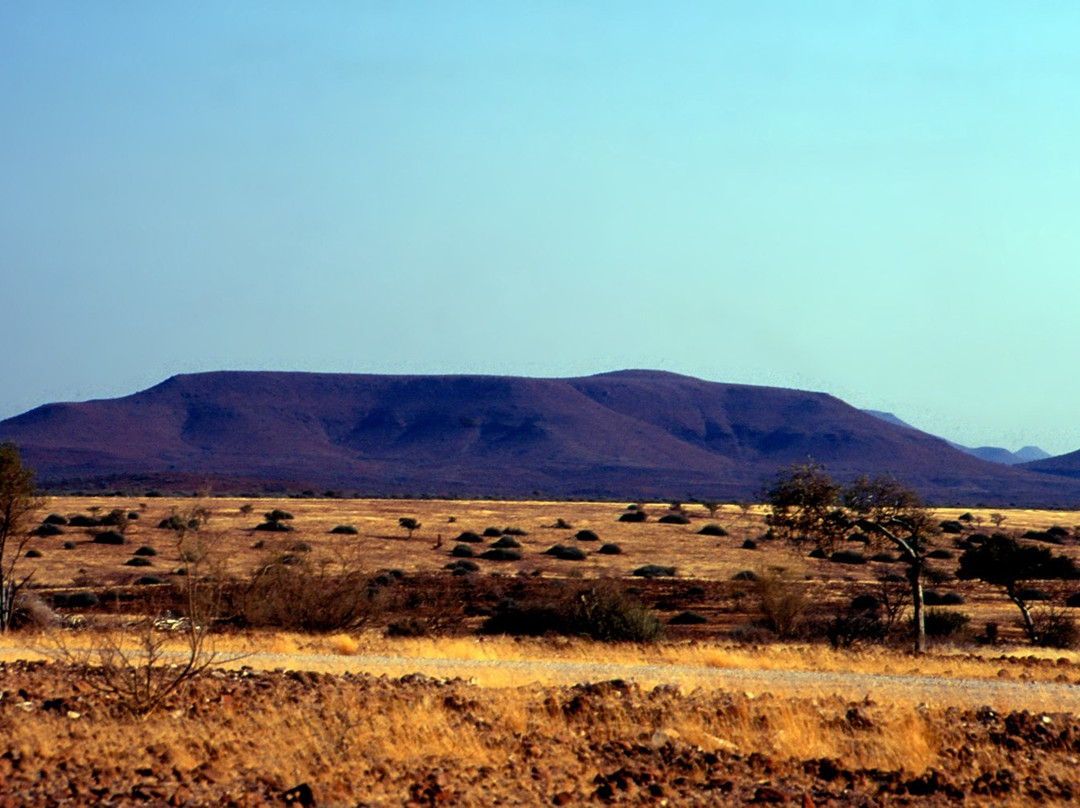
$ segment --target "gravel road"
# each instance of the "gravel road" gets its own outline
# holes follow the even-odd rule
[[[839,694],[852,700],[869,696],[876,700],[977,707],[988,704],[998,710],[1023,709],[1080,713],[1080,686],[1066,683],[862,673],[747,669],[670,665],[547,661],[491,660],[363,655],[347,656],[328,654],[255,652],[224,662],[223,667],[248,666],[255,669],[307,670],[328,673],[366,673],[396,677],[417,673],[438,678],[464,678],[488,686],[564,685],[622,679],[648,687],[669,683],[684,688],[721,688],[756,694],[819,696]],[[0,647],[0,659],[41,658],[36,652],[26,648]]]

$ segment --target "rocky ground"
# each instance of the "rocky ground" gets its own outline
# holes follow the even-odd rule
[[[455,805],[459,806],[612,804],[701,805],[785,804],[810,806],[1070,804],[1080,796],[1080,719],[1075,715],[896,705],[842,699],[801,701],[714,691],[683,693],[669,686],[646,690],[622,681],[564,687],[494,690],[413,675],[397,679],[359,675],[330,676],[301,672],[211,671],[147,718],[128,714],[123,696],[97,692],[92,674],[52,663],[19,662],[0,665],[0,806],[93,805],[340,805],[344,806]],[[910,733],[910,765],[904,765],[906,733]],[[783,734],[804,733],[785,745]],[[820,738],[834,751],[822,756]]]

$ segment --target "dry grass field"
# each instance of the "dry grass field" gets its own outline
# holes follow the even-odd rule
[[[941,534],[935,544],[953,555],[931,561],[936,589],[957,594],[972,624],[967,636],[937,643],[921,658],[887,646],[835,651],[822,641],[777,640],[754,626],[760,615],[753,583],[731,579],[746,570],[762,576],[779,567],[813,614],[831,614],[902,566],[894,563],[837,564],[776,541],[762,541],[764,510],[727,505],[711,517],[701,505],[685,505],[690,524],[660,524],[668,503],[645,504],[647,522],[617,522],[627,503],[302,499],[270,500],[51,498],[40,514],[103,516],[115,509],[134,514],[118,546],[93,542],[94,528],[62,527],[63,534],[35,538],[20,565],[44,604],[87,587],[103,597],[86,615],[122,631],[125,619],[161,604],[151,593],[183,586],[181,546],[161,521],[199,505],[209,512],[205,524],[185,536],[183,550],[198,549],[201,570],[242,581],[269,558],[299,554],[314,566],[403,572],[386,613],[354,630],[312,633],[270,628],[230,628],[210,637],[219,663],[144,717],[131,716],[117,695],[97,692],[85,671],[56,662],[55,642],[77,650],[97,643],[94,632],[40,627],[7,636],[0,651],[1,805],[107,804],[240,805],[304,804],[306,782],[317,805],[494,805],[606,804],[729,805],[778,802],[806,805],[961,804],[995,805],[1070,804],[1080,792],[1080,720],[1077,716],[1080,654],[1025,645],[1014,608],[1002,594],[982,584],[956,581],[956,535]],[[594,580],[617,579],[665,622],[687,610],[705,617],[704,624],[668,625],[660,643],[606,644],[570,637],[521,638],[476,635],[493,599]],[[460,532],[515,528],[521,560],[477,562],[478,572],[460,577],[445,569]],[[1008,511],[999,528],[1019,533],[1080,522],[1072,512]],[[432,631],[388,637],[392,621],[413,612]],[[274,508],[290,512],[288,533],[253,529]],[[583,561],[558,560],[542,552],[556,543],[583,548]],[[1001,624],[999,644],[979,645],[972,638],[987,621]],[[632,573],[646,563],[676,568],[674,576],[643,580]],[[990,512],[972,510],[967,530],[994,531]],[[127,566],[138,547],[154,547],[148,566]],[[920,676],[957,683],[952,690],[922,689]],[[163,634],[163,651],[183,653],[183,642]],[[812,685],[787,673],[836,675]],[[721,525],[727,536],[699,535],[704,524]],[[468,596],[476,611],[454,608],[454,599]],[[493,535],[471,545],[478,554],[497,540]],[[1046,586],[1059,602],[1073,587]],[[421,523],[411,534],[398,523],[405,516]],[[596,552],[606,542],[620,545],[620,555]],[[1079,557],[1072,538],[1056,550]],[[940,519],[958,519],[966,511],[941,510]],[[597,542],[574,538],[579,530],[594,531]],[[80,610],[58,606],[54,611],[68,619]],[[594,677],[597,662],[617,674]],[[351,525],[355,534],[330,533],[337,525]],[[136,583],[149,573],[165,584]]]

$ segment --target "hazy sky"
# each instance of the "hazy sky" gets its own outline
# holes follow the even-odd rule
[[[1070,2],[540,2],[10,2],[0,11],[0,418],[52,401],[122,396],[181,372],[233,369],[570,376],[632,367],[665,369],[709,379],[828,391],[859,407],[887,410],[924,429],[970,445],[1039,445],[1055,454],[1080,448],[1080,376],[1072,371],[1080,341],[1080,7]]]

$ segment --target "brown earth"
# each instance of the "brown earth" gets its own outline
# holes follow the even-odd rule
[[[201,678],[147,721],[130,718],[108,697],[88,689],[78,671],[47,663],[0,664],[0,724],[5,742],[0,758],[0,805],[206,805],[249,806],[289,804],[348,806],[649,804],[654,805],[788,804],[797,806],[1070,804],[1080,793],[1080,718],[1074,715],[1019,712],[1001,715],[987,708],[911,707],[842,698],[792,699],[658,687],[647,691],[620,680],[568,687],[522,687],[504,691],[414,675],[397,679],[290,672],[220,671]]]

